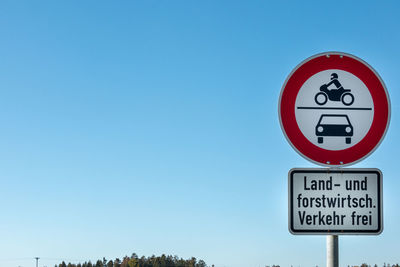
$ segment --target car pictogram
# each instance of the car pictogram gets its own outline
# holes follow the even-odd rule
[[[324,137],[345,137],[346,144],[351,144],[351,138],[353,135],[353,127],[347,115],[343,114],[322,114],[316,126],[315,131],[318,138],[318,143],[323,143]]]

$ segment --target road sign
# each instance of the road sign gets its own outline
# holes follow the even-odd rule
[[[349,234],[369,234],[376,235],[381,233],[383,229],[382,198],[382,174],[380,170],[376,169],[315,169],[292,169],[289,173],[289,231],[293,234],[332,234],[336,235]]]
[[[374,69],[365,62],[355,56],[338,52],[330,52],[316,55],[305,60],[294,69],[285,82],[282,88],[279,103],[279,115],[281,127],[288,141],[296,151],[309,160],[322,166],[344,166],[353,164],[365,158],[375,150],[382,140],[388,127],[390,119],[390,103],[386,88],[382,80]]]

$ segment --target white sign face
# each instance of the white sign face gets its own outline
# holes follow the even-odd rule
[[[365,84],[358,78],[349,72],[335,69],[331,69],[319,72],[309,78],[301,87],[297,96],[295,104],[295,113],[296,121],[303,135],[313,144],[321,148],[329,150],[342,150],[353,146],[360,142],[368,132],[371,126],[374,116],[374,106],[371,95]]]
[[[292,234],[334,234],[338,235],[343,234],[380,234],[383,229],[382,202],[382,173],[377,169],[292,169],[289,173],[289,229]]]

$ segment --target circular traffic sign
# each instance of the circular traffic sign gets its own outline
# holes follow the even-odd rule
[[[390,100],[384,83],[376,71],[364,61],[352,55],[339,52],[327,52],[310,57],[298,65],[289,75],[282,88],[279,101],[279,117],[281,127],[288,141],[297,152],[307,159],[320,165],[329,166],[343,166],[350,165],[362,160],[373,152],[381,142],[389,125],[390,117]]]

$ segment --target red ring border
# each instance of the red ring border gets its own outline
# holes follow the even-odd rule
[[[327,52],[310,57],[298,65],[287,78],[285,83],[282,87],[279,104],[279,115],[282,129],[287,139],[299,154],[315,163],[325,166],[344,166],[356,163],[369,155],[375,150],[382,140],[388,127],[390,118],[390,103],[386,88],[382,80],[374,69],[361,59],[349,54],[338,52]],[[370,129],[364,138],[357,144],[349,148],[335,151],[323,149],[311,143],[302,133],[296,121],[295,114],[295,102],[301,86],[312,76],[317,73],[328,69],[337,69],[349,72],[358,77],[366,85],[371,95],[374,106],[374,117]]]

